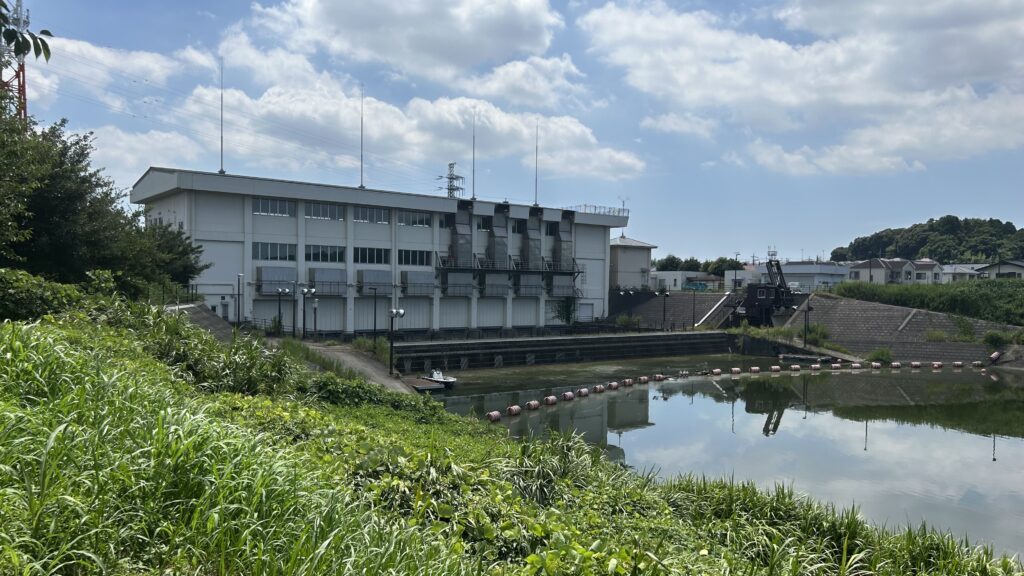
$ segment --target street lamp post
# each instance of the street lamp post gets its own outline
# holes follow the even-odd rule
[[[301,293],[303,297],[302,303],[303,311],[303,323],[302,338],[305,339],[307,331],[307,307],[306,305],[308,296],[313,296],[316,292],[316,288],[302,288]]]
[[[695,305],[696,291],[696,287],[693,287],[691,291],[692,292],[691,303],[691,331],[695,329]]]
[[[377,334],[377,309],[376,305],[377,303],[377,287],[370,287],[369,290],[371,290],[373,294],[373,339],[376,340]]]
[[[290,289],[286,288],[276,288],[277,297],[278,311],[277,310],[278,332],[279,336],[282,332],[283,327],[282,322],[281,301],[282,295],[286,295],[290,294]]]
[[[314,297],[313,308],[313,312],[314,334],[314,340],[318,340],[318,327],[317,323],[318,303],[319,299]]]
[[[395,319],[403,317],[405,313],[404,309],[395,309],[393,308],[389,310],[390,321],[389,336],[389,375],[393,375],[394,338],[394,325]]]
[[[241,301],[243,297],[242,291],[243,287],[243,280],[244,274],[240,272],[237,276],[236,303],[236,311],[235,318],[236,326],[241,325],[241,314],[242,306]]]

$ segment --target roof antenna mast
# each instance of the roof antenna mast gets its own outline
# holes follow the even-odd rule
[[[224,61],[222,56],[220,59],[220,168],[218,172],[220,174],[225,174],[224,165]]]
[[[539,164],[539,120],[537,120],[535,124],[535,191],[534,206],[539,206],[538,199]]]
[[[360,82],[359,86],[360,90],[360,181],[359,188],[365,188],[364,183],[364,153],[363,149],[364,137],[364,108],[363,104],[364,96],[363,84]]]
[[[476,108],[474,105],[473,112],[472,149],[471,180],[471,195],[473,200],[476,200],[475,187],[475,154],[476,132]]]

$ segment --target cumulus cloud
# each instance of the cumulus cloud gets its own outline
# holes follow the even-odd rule
[[[640,124],[642,128],[668,133],[688,134],[707,140],[711,140],[719,122],[714,119],[700,117],[691,113],[671,113],[653,117],[644,117]]]
[[[113,125],[106,125],[93,130],[95,149],[92,158],[93,165],[106,167],[105,171],[118,185],[126,187],[133,183],[150,165],[177,165],[183,162],[194,161],[203,149],[195,140],[179,132],[151,130],[146,132],[130,132]]]
[[[333,55],[364,62],[383,62],[407,74],[444,81],[455,79],[465,71],[482,65],[493,66],[524,57],[543,55],[550,45],[555,31],[564,27],[562,17],[550,7],[548,0],[520,0],[501,2],[477,0],[421,0],[414,2],[332,2],[325,0],[290,0],[279,6],[256,6],[254,20],[267,30],[295,39],[294,47],[310,51],[320,46]]]
[[[584,76],[576,67],[567,53],[559,57],[543,58],[534,56],[524,60],[512,61],[495,68],[487,74],[458,81],[459,86],[468,93],[479,97],[502,99],[513,104],[553,108],[570,98],[585,94],[584,88],[572,80]]]
[[[623,73],[629,85],[662,101],[670,113],[643,121],[647,127],[701,136],[708,133],[707,127],[693,121],[696,113],[752,131],[747,155],[759,165],[791,174],[878,172],[922,169],[927,161],[971,157],[991,150],[1021,147],[1016,116],[1006,105],[1017,101],[1024,89],[1024,4],[1010,0],[987,3],[947,0],[922,6],[883,0],[861,2],[789,0],[769,10],[745,14],[754,20],[768,13],[768,21],[745,29],[745,18],[724,17],[706,10],[682,11],[659,0],[608,4],[589,11],[577,21],[596,55]],[[835,144],[791,146],[788,150],[763,138],[766,133],[789,133],[789,140],[826,134]],[[994,111],[1007,112],[1009,117],[993,121]]]

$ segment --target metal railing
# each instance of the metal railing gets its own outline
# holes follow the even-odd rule
[[[583,213],[599,215],[625,217],[629,217],[629,209],[624,207],[618,207],[602,206],[586,204],[565,207],[562,209]]]

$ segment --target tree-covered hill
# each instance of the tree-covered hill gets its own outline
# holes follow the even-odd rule
[[[860,260],[875,257],[897,257],[909,259],[930,258],[943,263],[960,262],[981,262],[994,261],[1001,258],[1015,259],[1024,258],[1024,229],[1017,229],[1012,222],[995,219],[960,218],[950,215],[902,228],[886,229],[867,236],[857,238],[846,247],[838,247],[831,252],[832,261]]]

